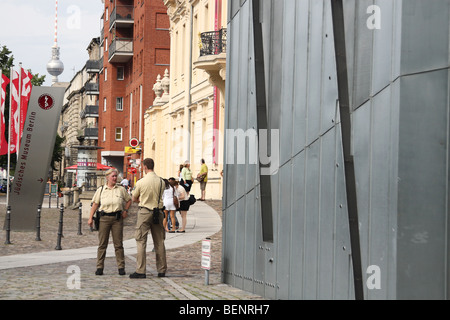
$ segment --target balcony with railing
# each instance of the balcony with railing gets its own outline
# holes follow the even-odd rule
[[[226,57],[227,35],[227,29],[223,28],[222,30],[201,33],[199,45],[200,49],[200,56],[197,61],[194,62],[194,67],[206,71],[209,75],[209,80],[211,84],[218,87],[224,94],[226,75]]]
[[[129,38],[115,38],[109,47],[109,51],[108,60],[111,63],[124,63],[129,61],[133,56],[133,39]]]
[[[201,43],[200,52],[200,56],[214,55],[218,55],[222,53],[226,53],[227,37],[227,29],[222,29],[218,31],[213,31],[201,33],[200,38]]]
[[[100,60],[88,60],[86,63],[86,72],[91,73],[99,73],[101,69],[100,62]]]
[[[86,95],[99,95],[99,85],[98,83],[94,83],[88,82],[90,83],[86,83],[84,87],[85,89]]]
[[[99,116],[99,106],[97,105],[86,105],[85,109],[80,112],[80,117],[81,119],[88,118],[98,118]]]
[[[77,139],[80,140],[98,140],[98,127],[87,127],[78,131]]]
[[[117,27],[132,27],[134,24],[134,6],[126,5],[117,5],[113,10],[111,13],[110,18],[110,29],[111,31],[114,26]]]

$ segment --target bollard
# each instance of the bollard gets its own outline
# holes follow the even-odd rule
[[[59,205],[59,200],[60,196],[59,198],[59,193],[57,193],[56,198],[57,202],[56,206],[58,209]]]
[[[41,211],[41,205],[38,205],[37,215],[36,222],[36,237],[35,241],[41,241],[40,234],[40,229]]]
[[[58,232],[57,244],[55,248],[55,250],[62,250],[61,245],[61,240],[63,228],[63,219],[64,207],[65,206],[61,205],[60,210],[60,216]]]
[[[51,208],[51,193],[49,193],[49,208]]]
[[[202,241],[202,268],[205,269],[205,286],[209,286],[209,275],[211,263],[211,238],[208,237]]]
[[[79,214],[78,227],[78,231],[77,235],[82,235],[82,204],[83,203],[79,202]]]
[[[11,206],[9,206],[7,207],[6,224],[6,238],[5,243],[6,245],[11,244],[12,244],[10,240],[10,229],[11,211]]]

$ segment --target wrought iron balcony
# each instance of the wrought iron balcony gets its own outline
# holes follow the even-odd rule
[[[109,52],[108,61],[111,63],[123,63],[129,61],[133,56],[133,39],[129,38],[116,38],[111,44],[109,47]]]
[[[227,37],[227,29],[224,28],[218,31],[205,32],[200,34],[201,41],[200,56],[213,55],[217,55],[221,53],[226,53]]]

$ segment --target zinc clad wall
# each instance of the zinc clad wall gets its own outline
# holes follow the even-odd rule
[[[444,299],[448,297],[448,244],[449,72],[449,0],[420,1],[360,0],[343,0],[346,54],[352,124],[352,150],[355,166],[362,278],[365,299]],[[257,165],[225,162],[224,182],[223,281],[272,299],[354,299],[354,285],[340,122],[331,2],[312,0],[261,1],[269,124],[270,129],[280,129],[279,171],[271,177],[273,205],[274,243],[262,241],[259,174]],[[231,0],[229,4],[226,121],[226,129],[245,131],[256,128],[255,76],[251,1]],[[238,151],[236,142],[226,137],[226,154],[244,152],[248,160],[253,147]],[[374,12],[368,9],[379,10],[380,28],[370,28],[369,21]],[[373,270],[378,270],[379,282],[373,280]]]
[[[345,205],[345,189],[342,185],[344,179],[340,130],[336,116],[337,91],[331,13],[330,3],[317,1],[262,1],[268,105],[270,129],[280,129],[280,170],[272,178],[274,243],[262,242],[260,208],[258,166],[253,164],[227,164],[225,170],[223,273],[225,282],[270,298],[285,299],[351,299],[353,295],[353,284],[350,265],[350,245],[347,214]],[[256,128],[255,78],[251,8],[251,1],[231,1],[230,10],[228,54],[231,63],[227,63],[227,86],[226,129],[246,131]],[[237,142],[226,138],[226,152],[245,152],[247,161],[253,146],[238,151]]]

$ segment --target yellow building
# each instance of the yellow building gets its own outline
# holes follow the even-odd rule
[[[200,170],[202,157],[209,168],[206,199],[222,199],[222,180],[221,173],[223,166],[223,151],[226,65],[226,27],[227,0],[164,0],[170,19],[171,50],[170,69],[166,74],[158,76],[154,88],[156,98],[153,105],[146,111],[144,135],[144,158],[150,157],[155,160],[155,170],[158,175],[166,178],[178,176],[179,166],[189,159],[194,179]],[[200,198],[199,183],[195,182],[190,192]]]

